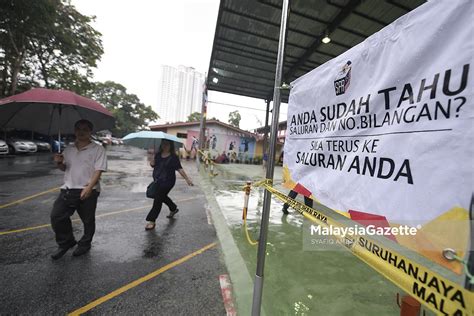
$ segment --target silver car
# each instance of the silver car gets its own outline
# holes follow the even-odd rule
[[[7,154],[9,153],[9,149],[7,143],[5,141],[1,140],[0,141],[0,154]]]
[[[51,151],[51,145],[49,143],[39,140],[34,140],[33,142],[36,144],[38,152],[39,151]]]
[[[35,152],[37,151],[37,147],[35,143],[31,141],[22,139],[15,138],[11,138],[7,140],[7,143],[11,153],[30,153]]]

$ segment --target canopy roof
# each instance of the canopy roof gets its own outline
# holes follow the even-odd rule
[[[278,49],[278,43],[281,15],[282,0],[221,0],[219,10],[207,82],[208,89],[212,90],[268,100],[273,99],[273,89]],[[283,76],[283,82],[289,83],[299,77],[363,41],[368,37],[426,1],[422,0],[291,0],[286,43]],[[327,33],[332,41],[324,45],[321,40]],[[281,100],[287,103],[288,93],[284,92]]]

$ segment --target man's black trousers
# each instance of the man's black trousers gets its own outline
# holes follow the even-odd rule
[[[84,225],[84,233],[82,237],[78,242],[79,246],[90,247],[95,230],[95,214],[99,192],[93,190],[90,196],[84,200],[80,200],[80,196],[82,189],[62,189],[54,204],[51,214],[51,224],[56,236],[56,241],[59,247],[66,248],[75,243],[75,238],[73,234],[72,225],[70,218],[76,210]]]

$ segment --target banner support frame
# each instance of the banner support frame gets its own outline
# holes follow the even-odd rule
[[[273,180],[275,161],[275,154],[279,121],[279,113],[281,101],[281,87],[286,37],[289,12],[289,0],[283,0],[282,9],[278,51],[275,75],[275,81],[273,95],[273,107],[270,140],[268,151],[268,160],[266,174],[266,179]],[[265,260],[268,229],[271,200],[271,193],[265,189],[264,196],[263,207],[257,257],[257,264],[253,295],[252,310],[252,316],[259,316],[261,312]]]

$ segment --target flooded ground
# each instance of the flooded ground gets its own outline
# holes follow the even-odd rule
[[[400,290],[340,246],[336,246],[332,251],[318,249],[303,250],[303,217],[290,209],[290,215],[282,215],[282,203],[272,199],[265,270],[263,305],[266,315],[400,315],[400,310],[396,302],[396,295]],[[253,282],[256,269],[256,260],[257,246],[250,245],[245,236],[242,220],[243,194],[242,187],[247,180],[263,179],[264,173],[262,166],[246,165],[218,165],[219,176],[211,178],[213,192]],[[248,224],[250,235],[253,239],[257,239],[263,202],[263,189],[253,188],[250,197],[248,216]],[[275,169],[275,182],[281,182],[281,167]],[[250,310],[250,306],[239,306],[239,311],[245,315]],[[283,192],[288,191],[280,187]]]

